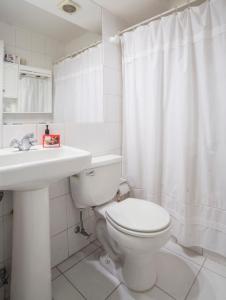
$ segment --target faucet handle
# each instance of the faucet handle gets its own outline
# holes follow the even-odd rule
[[[22,140],[29,139],[34,139],[34,133],[29,133],[25,135],[22,139]]]
[[[26,134],[22,139],[22,143],[24,141],[29,141],[27,142],[31,145],[35,145],[37,143],[37,139],[34,138],[34,133],[30,133]]]

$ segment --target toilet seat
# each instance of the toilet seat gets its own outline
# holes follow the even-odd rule
[[[132,198],[128,198],[128,199],[107,208],[105,212],[106,220],[115,228],[123,233],[135,236],[144,237],[149,237],[157,235],[163,232],[169,228],[170,224],[170,216],[168,212],[163,208],[155,203],[140,199]]]

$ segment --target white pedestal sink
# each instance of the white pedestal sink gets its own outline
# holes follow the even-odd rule
[[[91,159],[90,153],[82,150],[64,146],[54,149],[44,148],[38,146],[27,152],[20,152],[14,149],[4,149],[0,150],[0,190],[13,190],[14,204],[13,227],[12,277],[11,284],[11,300],[51,300],[51,277],[50,254],[49,210],[49,202],[48,187],[50,183],[59,179],[78,173],[89,166]]]

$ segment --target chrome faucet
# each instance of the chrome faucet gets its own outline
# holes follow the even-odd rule
[[[10,144],[10,148],[11,147],[17,148],[20,151],[26,151],[30,150],[31,147],[36,144],[37,140],[35,139],[34,138],[34,133],[28,133],[30,134],[26,134],[20,141],[17,139],[13,139]]]

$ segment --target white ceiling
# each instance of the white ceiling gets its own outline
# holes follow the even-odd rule
[[[61,18],[79,26],[86,29],[87,30],[96,33],[101,33],[101,7],[91,0],[75,0],[74,2],[80,7],[78,11],[74,14],[68,14],[62,11],[58,8],[58,4],[63,0],[24,0],[31,4],[48,12]]]
[[[0,0],[0,21],[2,21],[12,25],[22,27],[28,29],[28,28],[32,31],[49,36],[63,42],[68,42],[78,37],[87,32],[85,25],[83,28],[74,23],[47,11],[39,8],[31,4],[24,0]],[[80,17],[81,19],[81,12],[87,21],[88,16],[92,16],[91,10],[93,12],[96,6],[101,15],[101,9],[96,5],[91,2],[90,6],[85,10],[81,8]],[[99,25],[100,28],[101,16],[98,21],[96,18],[95,24],[97,24],[92,28],[94,32]],[[82,2],[89,2],[89,0],[79,0]],[[59,0],[53,0],[58,4]],[[50,0],[44,0],[44,2],[48,2]],[[43,1],[39,0],[37,1],[41,3]],[[86,11],[89,7],[89,12]]]
[[[28,28],[32,31],[51,36],[52,37],[63,42],[67,42],[80,36],[88,30],[100,34],[101,32],[101,6],[120,18],[129,26],[135,24],[174,7],[185,3],[189,0],[74,0],[80,7],[79,11],[73,15],[69,15],[59,10],[57,4],[62,0],[0,0],[0,20],[13,25]]]
[[[187,2],[187,0],[93,0],[98,4],[123,20],[130,26],[156,15],[161,13],[174,7],[182,4]]]

